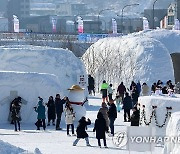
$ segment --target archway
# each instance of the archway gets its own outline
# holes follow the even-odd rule
[[[174,70],[174,74],[176,84],[178,82],[180,82],[180,53],[172,53],[171,56],[173,64]]]

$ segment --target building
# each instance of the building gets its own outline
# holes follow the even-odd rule
[[[56,11],[56,5],[52,3],[48,2],[44,1],[46,2],[37,2],[39,3],[35,2],[31,2],[30,9],[30,15],[33,16],[39,16],[52,15],[56,15],[55,9]]]
[[[13,32],[11,31],[13,31],[13,15],[15,15],[19,18],[20,22],[20,24],[22,20],[28,17],[29,17],[30,13],[30,0],[8,0],[7,5],[7,13],[8,23],[8,27],[9,31]]]
[[[56,6],[56,14],[58,15],[65,16],[63,15],[70,16],[79,15],[83,15],[87,14],[87,5],[83,3],[57,3]]]
[[[30,13],[30,0],[9,0],[7,4],[7,14],[8,18],[13,17],[11,16],[15,15],[20,19],[24,18],[29,17]]]
[[[160,22],[167,14],[167,9],[154,9],[154,28],[159,27],[160,27]],[[145,17],[146,17],[149,22],[149,26],[151,30],[153,27],[153,9],[145,9],[143,14],[144,16]]]
[[[173,29],[173,28],[175,24],[175,20],[178,19],[180,22],[180,1],[176,1],[176,2],[170,4],[167,11],[167,27],[165,28],[169,29]]]

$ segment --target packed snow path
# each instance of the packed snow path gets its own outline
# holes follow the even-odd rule
[[[107,136],[107,141],[108,149],[105,149],[102,143],[102,148],[99,148],[97,144],[97,140],[94,133],[92,131],[97,114],[101,104],[101,100],[100,96],[89,96],[89,105],[87,108],[87,117],[91,119],[92,123],[88,128],[89,140],[92,147],[87,147],[84,140],[80,140],[76,147],[72,146],[73,141],[77,138],[75,136],[67,137],[66,132],[66,127],[63,123],[63,130],[59,131],[56,131],[54,126],[48,126],[46,131],[41,130],[37,131],[34,124],[26,124],[22,123],[22,131],[18,132],[14,132],[14,125],[6,124],[0,124],[0,154],[10,154],[10,150],[14,154],[18,154],[23,152],[24,149],[26,151],[23,153],[48,154],[58,154],[62,153],[67,154],[71,153],[76,154],[86,154],[90,153],[107,154],[111,153],[116,154],[129,154],[129,152],[125,148],[121,149],[115,146],[112,141],[112,137]],[[121,131],[125,129],[125,126],[131,123],[123,123],[123,111],[117,114],[119,115],[115,122],[115,132]],[[160,154],[163,148],[160,147],[156,147],[152,154]],[[135,154],[141,153],[132,151],[130,153]],[[77,125],[75,123],[75,128]],[[146,152],[147,154],[151,152]],[[143,153],[145,152],[140,152]]]

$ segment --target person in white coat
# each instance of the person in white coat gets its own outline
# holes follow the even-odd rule
[[[67,127],[67,135],[70,136],[71,136],[69,133],[69,129],[71,125],[72,132],[72,135],[76,135],[74,133],[74,123],[73,125],[75,118],[75,113],[73,112],[73,108],[69,101],[68,102],[68,98],[66,104],[64,111],[65,113],[65,120]]]

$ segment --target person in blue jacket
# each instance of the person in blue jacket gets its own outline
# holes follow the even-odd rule
[[[36,107],[34,107],[36,112],[38,113],[37,118],[38,120],[36,124],[37,128],[37,130],[41,130],[40,129],[41,124],[42,124],[44,131],[46,127],[45,118],[46,120],[45,111],[45,107],[43,103],[43,99],[41,97],[37,97],[39,98],[38,106]]]

